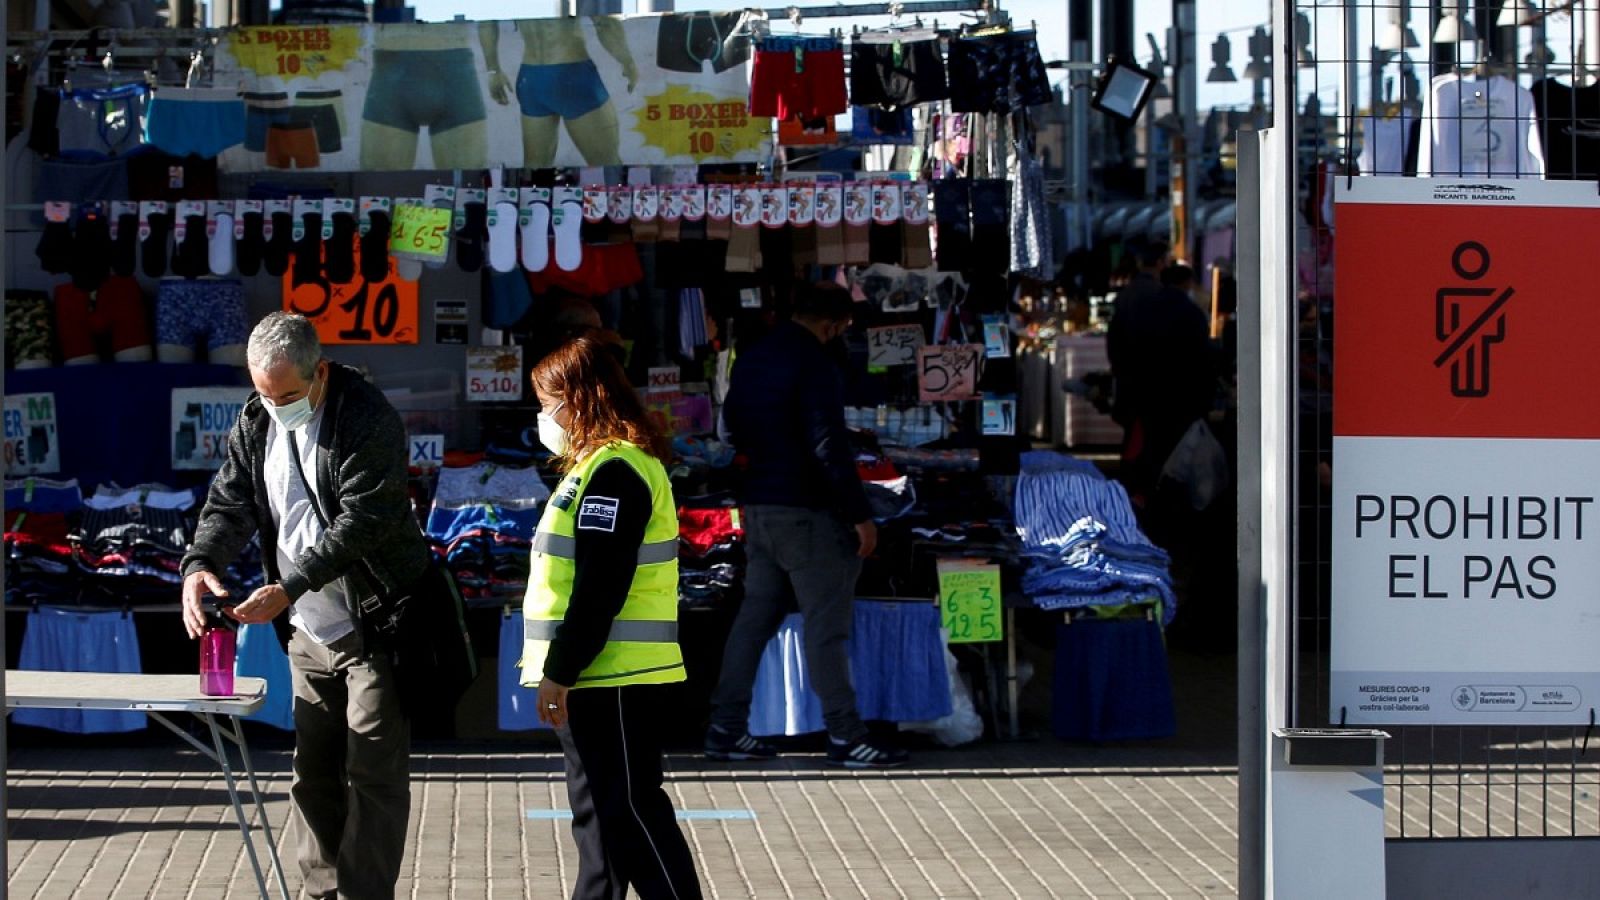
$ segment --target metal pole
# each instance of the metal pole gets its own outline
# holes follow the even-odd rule
[[[6,789],[9,779],[7,727],[9,716],[0,715],[0,823],[9,823],[9,807]],[[0,228],[0,284],[6,283],[9,233],[9,228]],[[8,209],[9,178],[0,178],[0,213]],[[8,840],[0,840],[0,872],[9,872]],[[0,12],[0,46],[5,46],[8,39],[9,16]],[[0,66],[0,95],[9,95],[7,67]],[[0,612],[0,647],[6,646],[6,615]],[[5,595],[5,567],[0,565],[0,598]],[[6,692],[4,667],[0,665],[0,698]],[[5,320],[5,306],[0,304],[0,329],[10,327]],[[0,879],[0,900],[7,898],[6,879]],[[4,365],[0,363],[0,397],[4,394]],[[3,494],[0,494],[0,518],[4,517]]]
[[[1295,490],[1295,256],[1297,165],[1296,0],[1278,0],[1273,5],[1274,59],[1272,126],[1255,141],[1240,140],[1239,427],[1239,671],[1239,896],[1248,900],[1274,898],[1273,832],[1271,764],[1275,729],[1293,724],[1293,646],[1289,636],[1294,614]]]
[[[1354,2],[1346,2],[1344,12],[1344,62],[1342,76],[1343,83],[1341,90],[1343,101],[1340,113],[1341,126],[1345,131],[1344,138],[1347,148],[1354,142],[1353,126],[1355,114],[1360,110],[1360,60],[1359,39],[1361,6]],[[1377,97],[1380,87],[1375,82],[1372,86],[1373,97]]]
[[[1600,73],[1600,4],[1589,0],[1590,5],[1581,8],[1581,17],[1583,25],[1583,37],[1584,67],[1586,75],[1586,83],[1593,84]]]
[[[1238,568],[1238,653],[1237,666],[1239,795],[1238,799],[1239,859],[1239,900],[1261,900],[1265,895],[1265,857],[1267,741],[1264,701],[1265,676],[1262,571],[1262,536],[1261,481],[1245,475],[1261,471],[1261,299],[1262,293],[1260,251],[1263,185],[1259,133],[1242,132],[1238,138],[1237,219],[1237,361],[1239,401],[1237,429],[1238,515],[1237,546]]]
[[[1188,262],[1191,258],[1190,218],[1194,197],[1190,147],[1200,145],[1197,94],[1198,73],[1196,57],[1195,4],[1192,0],[1173,0],[1174,46],[1174,96],[1180,127],[1172,138],[1171,187],[1171,252],[1175,261]]]
[[[1089,105],[1092,74],[1084,68],[1074,68],[1069,71],[1071,126],[1072,201],[1073,219],[1069,225],[1070,243],[1077,248],[1089,248],[1091,241],[1091,206],[1089,193],[1090,171],[1090,122]],[[1072,63],[1089,64],[1092,59],[1092,39],[1093,7],[1092,0],[1071,0],[1068,19],[1069,57]]]

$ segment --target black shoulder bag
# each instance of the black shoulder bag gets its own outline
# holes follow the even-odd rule
[[[359,563],[372,589],[373,595],[359,598],[359,618],[367,639],[389,654],[401,702],[409,718],[446,716],[478,675],[478,661],[466,626],[464,601],[451,574],[430,556],[428,569],[409,586],[389,594],[364,559]],[[287,432],[292,465],[306,490],[312,509],[325,531],[330,527],[317,495],[305,473],[294,432]]]

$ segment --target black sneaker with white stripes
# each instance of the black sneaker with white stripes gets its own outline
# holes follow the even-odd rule
[[[748,761],[771,760],[779,755],[778,747],[754,737],[747,732],[736,734],[713,724],[708,730],[705,741],[704,753],[710,759],[722,761]]]
[[[904,749],[879,746],[866,739],[848,743],[841,743],[830,738],[828,752],[828,761],[830,765],[854,769],[885,769],[901,767],[909,763],[909,755]]]

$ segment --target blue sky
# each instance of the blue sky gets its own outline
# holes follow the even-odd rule
[[[1200,61],[1209,66],[1211,45],[1220,31],[1240,29],[1231,34],[1233,69],[1241,73],[1247,60],[1246,43],[1251,27],[1268,22],[1270,8],[1267,0],[1204,0],[1198,4],[1198,49]],[[552,16],[557,13],[557,0],[539,0],[514,6],[502,0],[413,0],[420,21],[442,21],[461,15],[470,20]],[[1046,59],[1065,59],[1068,43],[1063,0],[1001,0],[1001,5],[1020,28],[1037,22],[1042,52]],[[1136,18],[1137,52],[1141,62],[1148,62],[1149,52],[1144,33],[1152,33],[1164,44],[1164,33],[1170,24],[1171,0],[1137,0]],[[1251,86],[1246,82],[1228,85],[1201,85],[1200,105],[1248,104]],[[774,2],[758,3],[746,0],[677,0],[680,11],[737,9],[752,6],[768,7],[781,5]],[[958,16],[940,17],[940,25],[952,26],[960,20]],[[863,28],[883,23],[887,20],[859,19]],[[842,22],[847,28],[852,20],[815,20],[830,26]],[[624,12],[634,12],[634,0],[622,0]],[[815,5],[817,0],[794,0],[798,6]]]

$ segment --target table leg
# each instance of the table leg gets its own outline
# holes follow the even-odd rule
[[[1013,740],[1020,738],[1019,712],[1018,707],[1019,701],[1016,644],[1015,611],[1007,608],[1005,616],[1006,650],[1006,675],[1008,698],[1008,712],[1010,736]]]
[[[262,900],[270,900],[266,880],[257,855],[250,832],[250,828],[238,792],[233,771],[223,741],[222,732],[217,723],[213,714],[200,712],[197,716],[207,723],[211,733],[220,764],[223,770],[227,790],[234,809],[244,843],[253,869]]]
[[[279,853],[264,803],[263,797],[244,736],[242,722],[236,718],[231,719],[232,738],[239,748],[245,772],[249,781],[257,811],[261,821],[268,850],[269,859],[279,888],[285,900],[290,900],[291,896]]]

